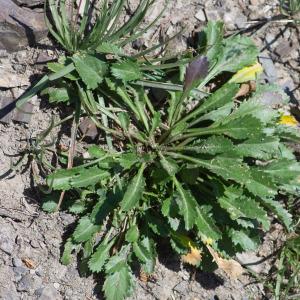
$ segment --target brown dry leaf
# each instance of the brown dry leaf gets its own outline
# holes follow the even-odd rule
[[[142,270],[140,270],[139,278],[141,282],[142,281],[143,283],[147,283],[149,278],[149,275],[145,272]]]
[[[236,279],[240,276],[241,276],[244,270],[243,269],[241,265],[236,261],[232,259],[228,260],[220,258],[218,265],[218,266],[226,272],[231,278]]]
[[[69,149],[69,147],[63,144],[59,144],[57,148],[59,148],[57,149],[63,152],[67,152]]]
[[[244,272],[244,270],[240,264],[236,261],[232,259],[229,260],[221,258],[217,252],[212,248],[208,245],[207,246],[207,247],[210,253],[213,257],[219,268],[220,268],[226,272],[231,278],[236,279]]]
[[[36,267],[36,263],[32,260],[28,258],[22,258],[22,261],[27,268],[31,269],[35,269]]]
[[[189,243],[190,249],[191,249],[189,253],[185,255],[182,255],[181,257],[183,261],[184,262],[194,266],[198,266],[202,259],[201,250],[200,250],[195,247],[194,247],[190,244]]]
[[[246,96],[252,92],[256,90],[256,83],[253,81],[249,81],[251,82],[241,84],[240,88],[238,92],[235,96],[235,98],[243,97]]]

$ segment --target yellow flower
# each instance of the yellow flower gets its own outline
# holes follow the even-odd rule
[[[213,244],[213,240],[210,238],[208,238],[204,241],[206,245],[212,245]]]
[[[296,127],[299,123],[298,122],[293,116],[289,115],[282,115],[278,123],[279,124],[290,126]]]
[[[242,83],[247,82],[252,80],[256,80],[257,76],[263,72],[263,68],[261,64],[257,62],[257,63],[249,67],[245,67],[237,72],[231,79],[229,82],[234,83]]]

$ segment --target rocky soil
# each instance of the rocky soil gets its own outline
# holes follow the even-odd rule
[[[63,242],[75,218],[67,213],[46,214],[40,210],[41,199],[38,191],[32,184],[30,169],[20,174],[8,173],[11,161],[17,161],[12,156],[28,146],[28,138],[47,128],[51,117],[58,115],[55,110],[45,109],[45,105],[38,99],[33,99],[31,106],[27,108],[35,113],[31,118],[21,116],[9,108],[11,103],[35,80],[35,76],[43,71],[46,62],[56,58],[56,52],[46,34],[44,23],[35,16],[39,16],[42,8],[40,0],[0,0],[0,7],[11,5],[10,11],[0,10],[0,195],[0,299],[6,300],[29,299],[51,300],[66,299],[102,299],[100,283],[102,279],[79,273],[77,262],[67,267],[59,263]],[[187,47],[187,39],[193,31],[201,30],[207,20],[224,20],[228,34],[240,32],[252,36],[261,51],[259,59],[264,67],[263,81],[279,84],[291,98],[291,105],[297,117],[300,100],[299,84],[300,57],[299,36],[299,28],[290,23],[272,21],[279,13],[277,0],[225,0],[221,1],[189,0],[171,1],[159,25],[146,34],[142,42],[146,47],[160,36],[170,36],[183,27],[187,30],[169,46],[170,51],[178,50]],[[233,281],[220,271],[208,273],[189,268],[181,263],[179,258],[162,251],[155,273],[148,282],[143,282],[137,277],[137,289],[131,299],[194,299],[213,300],[270,299],[261,284],[253,283],[254,279],[246,275],[239,280]],[[256,253],[244,253],[237,257],[244,264],[250,264],[261,260],[272,252],[283,238],[279,224],[274,224],[263,245]],[[272,263],[267,259],[264,263],[252,265],[251,268],[258,273],[267,273]],[[147,20],[149,21],[161,10],[164,0],[157,0]],[[15,14],[12,18],[11,9],[17,8]],[[130,1],[133,8],[137,1]]]

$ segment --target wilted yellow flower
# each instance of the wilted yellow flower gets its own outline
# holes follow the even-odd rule
[[[198,266],[202,259],[201,250],[195,247],[190,243],[189,242],[190,252],[188,254],[184,255],[181,256],[183,261],[183,262],[187,263],[191,265]]]
[[[293,116],[289,115],[282,115],[278,123],[279,124],[290,126],[297,126],[299,124],[297,120]]]
[[[245,67],[237,72],[231,79],[229,82],[234,83],[242,83],[247,82],[252,80],[256,80],[257,76],[263,72],[263,68],[261,64],[257,62],[257,63],[249,67]]]

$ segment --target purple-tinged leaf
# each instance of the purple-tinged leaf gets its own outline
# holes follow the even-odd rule
[[[188,90],[189,89],[198,81],[206,76],[207,76],[209,63],[207,57],[203,56],[201,56],[189,64],[186,70],[185,77],[184,87],[184,91]]]

